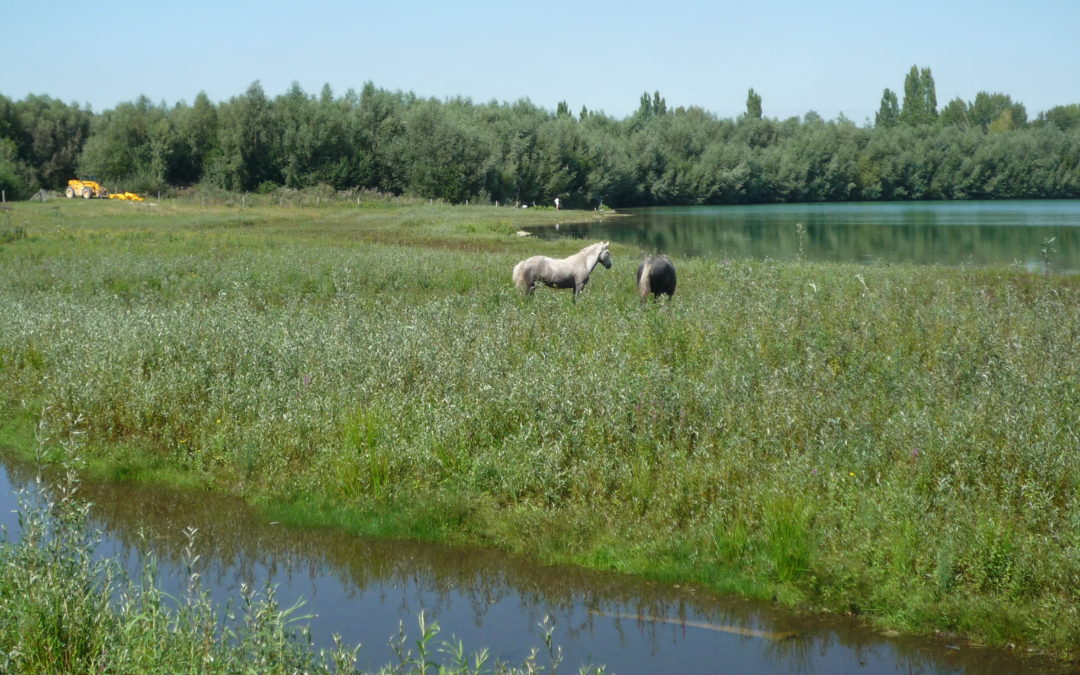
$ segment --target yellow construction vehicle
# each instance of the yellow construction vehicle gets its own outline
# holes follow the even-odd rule
[[[109,194],[107,190],[97,182],[93,180],[85,180],[73,179],[68,181],[68,186],[66,190],[66,197],[70,199],[78,196],[84,199],[97,198],[108,198]]]

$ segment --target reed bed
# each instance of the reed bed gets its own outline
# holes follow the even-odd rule
[[[158,210],[63,206],[20,205],[8,221],[26,232],[0,249],[0,396],[9,431],[79,416],[92,466],[134,479],[178,481],[247,496],[278,520],[339,526],[358,532],[470,542],[670,581],[695,582],[805,608],[858,613],[898,630],[955,632],[989,644],[1014,644],[1077,659],[1080,635],[1080,279],[1009,268],[962,269],[741,260],[678,259],[679,289],[673,301],[639,305],[633,280],[639,252],[615,246],[613,270],[597,269],[579,302],[549,288],[524,301],[510,285],[511,266],[531,254],[569,255],[584,242],[539,242],[513,236],[521,223],[505,209],[409,205],[246,209],[167,204]],[[53,443],[50,459],[61,461],[64,446]]]

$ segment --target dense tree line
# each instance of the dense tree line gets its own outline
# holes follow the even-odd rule
[[[1057,106],[1029,122],[1025,107],[1004,94],[980,92],[973,101],[951,100],[939,112],[931,70],[911,67],[901,98],[885,88],[873,125],[859,126],[844,117],[827,122],[814,112],[784,120],[764,116],[762,97],[750,88],[743,116],[724,120],[698,107],[670,109],[659,92],[643,94],[637,112],[621,120],[583,108],[576,116],[564,102],[551,112],[526,101],[477,103],[464,99],[437,100],[368,85],[339,97],[326,85],[316,97],[295,84],[284,94],[270,99],[258,82],[230,100],[214,104],[201,92],[191,104],[155,104],[144,96],[99,114],[41,95],[14,102],[0,95],[0,185],[11,198],[27,197],[40,188],[60,190],[72,176],[95,175],[112,187],[151,192],[174,186],[207,185],[234,191],[267,191],[279,186],[299,188],[325,184],[340,189],[360,187],[451,201],[550,204],[556,195],[573,207],[814,201],[1080,197],[1080,104]]]

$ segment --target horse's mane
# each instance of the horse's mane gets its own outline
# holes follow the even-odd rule
[[[583,256],[587,258],[594,253],[599,256],[601,251],[609,245],[609,242],[596,242],[581,249],[575,256]]]

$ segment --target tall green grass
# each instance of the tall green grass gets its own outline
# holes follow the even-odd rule
[[[569,255],[581,242],[538,242],[513,236],[519,225],[504,209],[429,207],[214,210],[172,205],[157,213],[130,209],[102,219],[80,204],[50,211],[21,206],[27,235],[0,252],[0,368],[8,418],[82,415],[93,460],[110,471],[141,477],[165,473],[249,497],[280,519],[335,524],[358,531],[473,542],[668,580],[689,580],[803,606],[857,612],[904,631],[956,631],[993,644],[1016,643],[1075,659],[1080,641],[1080,462],[1076,420],[1080,418],[1080,279],[1034,275],[1014,268],[971,269],[679,259],[680,287],[673,302],[639,306],[634,290],[635,250],[616,248],[613,270],[597,269],[578,303],[566,293],[543,288],[528,302],[517,295],[508,279],[514,262],[534,253]]]

